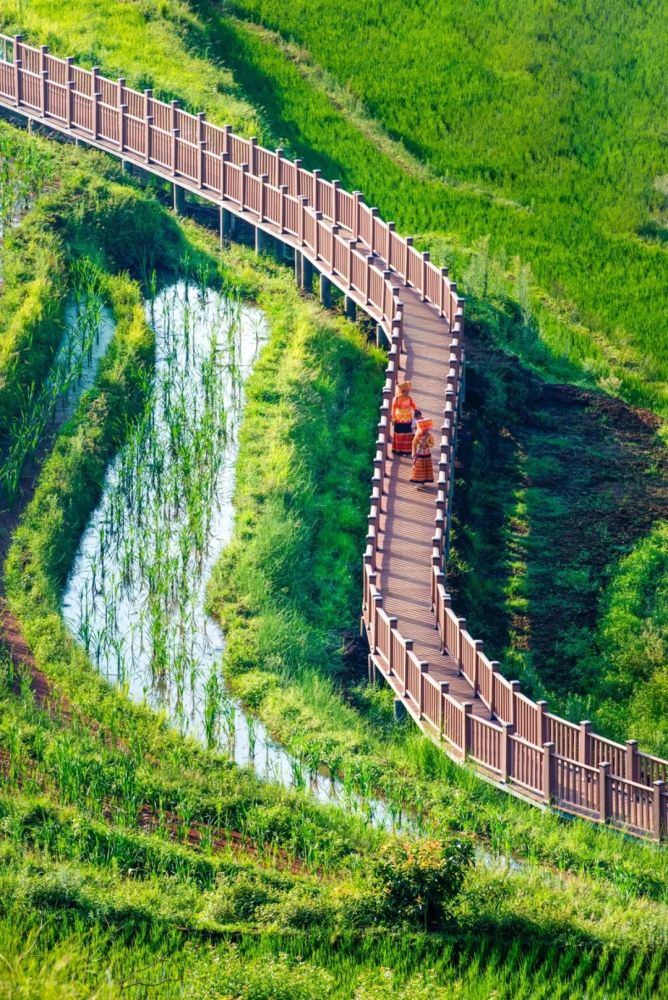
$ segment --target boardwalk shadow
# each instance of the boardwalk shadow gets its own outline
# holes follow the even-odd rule
[[[561,705],[584,708],[582,698],[596,693],[602,664],[596,641],[601,595],[616,565],[659,520],[668,518],[668,453],[656,434],[660,422],[654,414],[602,393],[571,385],[547,383],[519,361],[491,345],[482,328],[471,324],[467,336],[468,358],[467,393],[458,460],[458,480],[455,501],[456,538],[451,569],[456,605],[469,620],[474,635],[484,638],[488,653],[501,660],[507,677],[518,677],[536,694],[556,694]]]

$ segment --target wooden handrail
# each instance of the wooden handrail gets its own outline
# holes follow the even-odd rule
[[[362,616],[375,665],[393,684],[418,723],[460,759],[470,758],[478,769],[535,802],[551,802],[559,808],[601,822],[610,822],[638,835],[664,839],[668,830],[668,761],[639,751],[634,741],[618,744],[592,733],[589,722],[575,725],[548,713],[544,701],[535,702],[520,693],[518,681],[507,681],[453,611],[442,573],[449,546],[458,419],[462,408],[464,365],[464,302],[445,268],[436,268],[426,253],[421,253],[356,192],[349,192],[284,156],[283,149],[270,150],[198,115],[127,87],[124,80],[113,81],[54,56],[45,48],[28,47],[20,37],[0,35],[0,105],[44,122],[51,128],[120,157],[195,193],[290,245],[382,326],[390,345],[374,466],[373,486],[363,562]],[[383,606],[383,596],[377,584],[377,557],[383,496],[387,494],[389,433],[388,405],[396,384],[404,335],[401,287],[411,287],[436,313],[449,340],[449,370],[446,379],[438,464],[439,470],[431,560],[431,603],[443,650],[453,657],[474,694],[487,708],[494,723],[472,715],[472,705],[453,698],[447,682],[435,680]]]

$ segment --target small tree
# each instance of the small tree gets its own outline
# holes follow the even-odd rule
[[[473,848],[469,842],[457,839],[445,843],[433,840],[395,841],[389,844],[382,857],[374,858],[371,867],[371,881],[384,922],[399,921],[432,929],[438,929],[444,925],[458,896],[473,858]]]

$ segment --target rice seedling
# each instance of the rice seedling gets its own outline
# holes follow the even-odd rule
[[[166,707],[182,730],[193,732],[211,745],[227,726],[227,740],[232,740],[235,706],[227,705],[217,672],[223,636],[203,610],[204,586],[211,567],[229,534],[235,441],[242,403],[242,382],[265,337],[260,312],[242,306],[238,298],[209,291],[202,280],[191,284],[182,282],[155,295],[146,308],[156,332],[156,376],[145,411],[108,475],[103,499],[86,533],[64,599],[65,617],[105,677],[128,683],[135,696],[145,695],[153,705]]]
[[[114,326],[109,314],[105,312],[100,270],[88,261],[82,260],[72,268],[72,301],[66,312],[66,329],[50,371],[40,387],[31,386],[19,417],[14,427],[8,450],[0,468],[0,489],[5,500],[11,503],[16,497],[20,484],[21,474],[28,459],[36,454],[46,434],[69,419],[83,391],[92,384],[99,363],[113,335]]]
[[[29,206],[35,197],[53,175],[53,160],[37,143],[25,139],[3,124],[0,124],[0,276],[2,272],[2,252],[3,236],[8,228],[16,223]]]

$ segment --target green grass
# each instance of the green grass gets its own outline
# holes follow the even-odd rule
[[[620,741],[635,736],[644,749],[666,756],[668,744],[661,720],[668,710],[665,691],[665,624],[662,617],[668,496],[666,452],[653,415],[633,410],[614,398],[565,386],[551,386],[492,347],[474,317],[470,324],[467,402],[460,443],[458,482],[455,497],[455,533],[450,568],[450,588],[472,634],[484,638],[488,655],[501,661],[506,676],[519,678],[528,694],[548,699],[551,709],[576,721],[592,718],[598,730]]]
[[[199,2],[199,10],[220,13],[220,51],[251,99],[263,106],[276,135],[286,133],[294,147],[351,187],[358,187],[404,229],[444,233],[466,247],[489,235],[494,255],[518,255],[531,266],[537,300],[549,298],[605,348],[627,399],[650,402],[665,414],[666,353],[661,331],[666,328],[666,255],[659,234],[667,205],[661,178],[666,169],[658,123],[666,113],[662,55],[667,39],[657,4],[635,9],[622,0],[595,11],[572,5],[547,10],[539,3],[453,4],[427,0],[409,6],[397,0],[360,5],[353,0],[301,0],[288,4],[270,0],[235,0],[230,4]],[[303,66],[310,63],[322,69],[372,120],[427,168],[430,180],[414,176],[391,156],[379,157],[371,142],[333,109],[330,88],[314,86]],[[229,10],[291,38],[305,50],[289,59],[275,37],[225,18]],[[566,338],[554,339],[548,326],[539,332],[558,355],[568,354]]]
[[[5,33],[23,32],[27,41],[39,37],[42,44],[48,44],[54,55],[62,58],[73,53],[87,67],[97,65],[103,73],[114,79],[122,75],[129,85],[137,89],[153,88],[156,97],[166,100],[177,99],[194,112],[207,108],[218,122],[228,122],[244,134],[261,134],[260,120],[256,110],[240,94],[238,86],[228,71],[211,63],[206,52],[198,52],[186,42],[188,33],[201,30],[201,22],[187,3],[180,0],[133,2],[103,0],[92,5],[88,0],[76,0],[57,9],[47,0],[16,1],[4,4],[0,16],[0,29]]]
[[[98,677],[59,616],[61,589],[84,525],[99,496],[106,463],[127,436],[128,421],[141,410],[153,356],[137,282],[108,273],[117,334],[91,391],[59,437],[14,539],[7,567],[7,597],[58,700],[50,713],[37,706],[26,679],[10,670],[3,675],[0,747],[5,774],[0,812],[0,931],[3,989],[18,996],[153,995],[275,997],[278,981],[284,997],[434,995],[458,990],[465,995],[538,996],[546,994],[623,996],[627,984],[640,996],[656,994],[666,954],[638,952],[637,940],[660,942],[667,907],[665,853],[578,823],[566,825],[503,796],[453,764],[411,728],[392,725],[387,693],[357,684],[361,662],[353,641],[358,609],[357,570],[368,495],[368,466],[383,360],[354,327],[299,298],[288,271],[236,247],[215,260],[213,239],[190,224],[167,223],[152,198],[127,181],[142,217],[168,226],[173,239],[156,241],[154,265],[187,264],[192,273],[256,299],[268,317],[272,336],[250,381],[238,475],[236,537],[212,587],[212,600],[228,628],[228,666],[237,689],[305,762],[330,764],[361,791],[384,790],[393,803],[417,807],[429,831],[446,840],[460,831],[570,871],[567,876],[531,863],[517,873],[477,865],[468,877],[446,932],[380,930],[364,896],[375,857],[387,857],[387,839],[337,810],[318,808],[302,795],[267,785],[170,729],[162,719]],[[255,850],[213,852],[214,836],[219,829],[241,832]],[[97,181],[96,203],[126,199],[114,175]],[[80,227],[77,246],[90,247],[95,239],[92,213]],[[142,830],[137,817],[144,804],[157,816],[156,830]],[[200,847],[185,841],[190,823],[203,831]],[[318,931],[304,930],[304,921],[322,921]],[[256,460],[259,441],[266,455],[260,471]],[[530,941],[520,952],[512,941]]]
[[[0,128],[0,162],[14,160],[16,148],[27,149],[31,160],[39,166],[32,171],[45,179],[43,187],[18,225],[5,234],[3,249],[3,283],[0,293],[0,441],[5,447],[17,416],[26,410],[32,390],[39,387],[47,372],[63,334],[65,304],[74,287],[82,257],[110,273],[127,272],[136,279],[147,280],[155,265],[158,245],[165,269],[178,267],[183,248],[172,220],[159,210],[155,200],[142,197],[136,187],[128,183],[118,166],[103,155],[84,156],[72,147],[56,147],[43,140],[21,137],[17,130],[3,124]]]
[[[666,354],[656,332],[665,326],[665,297],[657,292],[665,277],[665,246],[636,234],[661,217],[665,191],[653,181],[660,171],[660,138],[647,124],[660,101],[655,83],[658,43],[647,16],[629,12],[624,32],[617,32],[625,10],[619,3],[611,16],[578,19],[571,10],[551,14],[546,25],[534,9],[518,18],[506,5],[496,21],[486,8],[466,11],[475,33],[444,9],[427,3],[411,10],[405,30],[395,34],[389,6],[363,14],[352,4],[330,16],[329,0],[310,5],[243,0],[231,6],[244,18],[255,18],[297,40],[294,44],[264,27],[229,17],[218,4],[203,1],[189,5],[150,2],[104,8],[105,16],[132,34],[122,42],[103,34],[96,19],[81,20],[39,2],[20,14],[33,40],[50,38],[100,64],[106,73],[135,72],[142,48],[152,53],[152,83],[165,98],[177,92],[193,108],[202,103],[218,122],[231,117],[218,92],[198,89],[198,71],[208,80],[233,70],[238,92],[262,109],[265,142],[279,142],[351,188],[359,187],[405,230],[419,231],[436,259],[449,263],[469,298],[470,339],[520,357],[539,377],[594,386],[665,415]],[[546,572],[551,552],[559,563],[574,558],[553,525],[577,507],[560,482],[529,491],[530,552],[517,556],[514,512],[508,507],[511,530],[473,553],[466,545],[455,557],[472,568],[475,585],[462,584],[463,609],[509,672],[518,674],[534,694],[547,693],[554,707],[576,715],[595,715],[601,701],[598,723],[619,739],[629,735],[594,676],[602,671],[602,639],[586,640],[605,612],[599,600],[619,561],[641,539],[633,532],[604,559],[602,535],[583,549],[585,573]],[[648,748],[664,752],[665,738],[652,723],[664,703],[664,686],[639,674],[632,723]],[[390,45],[396,72],[388,79],[374,72],[356,44],[341,44],[353,30],[367,38],[369,47]],[[497,476],[507,485],[546,475],[530,453],[522,471],[500,465]],[[468,41],[434,59],[431,28],[445,21],[444,33]],[[652,482],[642,475],[632,497],[656,519],[665,516],[651,502]],[[555,594],[565,605],[569,641],[553,634]],[[586,74],[572,68],[582,47],[594,52],[596,70]],[[412,93],[413,53],[421,52],[420,88]],[[576,478],[584,507],[592,478]],[[647,53],[640,70],[627,55],[641,48]],[[646,655],[660,656],[649,628]],[[436,108],[451,128],[435,130]],[[586,436],[576,446],[588,465]],[[648,532],[653,524],[642,517],[637,526]],[[528,649],[527,627],[538,640]],[[550,129],[535,129],[538,120],[551,122]],[[504,139],[490,146],[491,133]],[[565,469],[565,453],[555,462]]]

